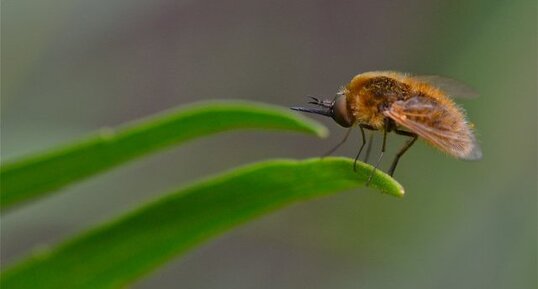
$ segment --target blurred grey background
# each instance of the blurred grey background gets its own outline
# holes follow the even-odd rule
[[[461,101],[476,129],[485,155],[481,162],[455,161],[421,142],[403,157],[395,177],[407,188],[404,200],[381,195],[364,188],[293,206],[246,225],[204,245],[133,285],[137,288],[537,288],[537,1],[372,1],[236,1],[46,0],[2,1],[1,85],[1,154],[4,161],[71,141],[105,126],[113,126],[191,102],[213,99],[244,99],[286,106],[305,103],[305,95],[331,96],[359,72],[387,69],[425,74],[438,74],[462,80],[479,90],[481,98]],[[269,158],[303,158],[319,156],[338,141],[346,131],[328,119],[318,118],[330,128],[332,136],[324,140],[297,134],[269,132],[234,132],[206,138],[125,166],[66,189],[51,198],[8,212],[1,217],[1,266],[14,262],[35,248],[52,244],[193,180],[237,166]],[[353,157],[359,145],[359,132],[336,154]],[[389,156],[405,141],[400,136],[389,135]],[[381,167],[386,169],[391,157]]]

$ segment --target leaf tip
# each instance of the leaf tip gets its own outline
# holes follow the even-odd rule
[[[405,189],[400,185],[397,192],[396,197],[403,198],[405,195]]]
[[[403,198],[405,195],[405,190],[403,186],[396,180],[387,174],[383,172],[379,172],[384,175],[384,179],[385,179],[382,183],[377,185],[378,189],[382,192],[393,196],[399,198]]]
[[[379,169],[374,170],[372,165],[359,161],[356,163],[358,174],[361,175],[361,180],[365,185],[377,190],[382,193],[394,196],[399,198],[403,198],[405,194],[405,190],[403,186],[396,180],[392,177],[383,171]],[[354,162],[354,160],[346,158],[342,159],[351,166]],[[368,181],[371,175],[373,170],[373,174],[371,182]]]
[[[329,131],[325,126],[318,124],[315,128],[316,137],[317,136],[321,138],[327,138],[329,135]]]
[[[328,128],[319,122],[310,118],[306,117],[294,112],[290,112],[293,116],[295,118],[300,121],[306,130],[310,133],[312,133],[321,138],[325,138],[329,136],[329,132]]]

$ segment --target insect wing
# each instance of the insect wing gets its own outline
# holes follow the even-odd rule
[[[468,85],[458,80],[436,75],[418,75],[412,77],[418,80],[427,83],[438,88],[452,98],[458,98],[469,99],[478,97],[479,95],[475,90]]]
[[[459,159],[474,160],[480,159],[482,154],[471,129],[466,122],[462,114],[456,108],[454,112],[433,100],[425,97],[416,96],[404,101],[396,101],[384,112],[385,116],[389,117],[402,126],[419,135],[434,146],[447,153]]]

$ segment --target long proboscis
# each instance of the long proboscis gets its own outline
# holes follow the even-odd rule
[[[310,113],[318,114],[330,117],[332,117],[332,114],[330,109],[311,108],[301,107],[291,107],[290,109],[297,111],[300,111]]]

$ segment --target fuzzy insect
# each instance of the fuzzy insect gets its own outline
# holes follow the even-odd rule
[[[450,79],[437,76],[414,76],[402,73],[390,71],[365,72],[354,77],[347,86],[341,89],[333,100],[321,100],[314,98],[308,103],[315,104],[319,108],[292,107],[293,110],[324,115],[332,118],[340,125],[347,128],[359,126],[362,136],[362,144],[355,159],[354,170],[357,161],[366,143],[364,130],[381,130],[383,134],[383,142],[380,156],[374,167],[374,171],[378,166],[385,152],[387,133],[392,131],[397,134],[411,137],[397,154],[388,172],[392,177],[400,158],[414,143],[419,136],[438,149],[458,159],[477,160],[482,157],[482,152],[473,133],[472,125],[467,122],[464,111],[453,102],[452,98],[477,96],[473,90],[460,82]],[[332,153],[345,142],[351,130],[350,128],[343,140],[327,154]],[[372,144],[370,139],[368,147]]]

